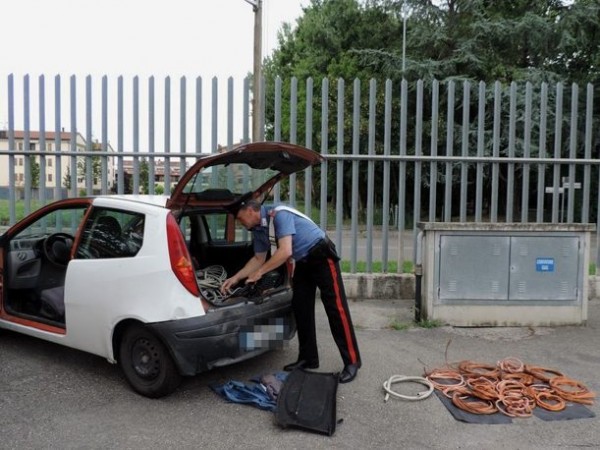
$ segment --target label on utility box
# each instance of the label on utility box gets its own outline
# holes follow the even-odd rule
[[[536,271],[539,272],[554,272],[555,263],[554,258],[536,258]]]

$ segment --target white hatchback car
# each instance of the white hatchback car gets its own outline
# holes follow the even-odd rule
[[[218,288],[225,276],[236,272],[253,255],[250,233],[235,227],[235,207],[248,198],[264,199],[278,180],[323,160],[318,153],[300,146],[284,143],[264,142],[241,145],[228,152],[201,157],[182,177],[170,198],[162,196],[103,196],[60,200],[39,209],[7,230],[0,238],[0,327],[105,357],[110,362],[119,363],[127,380],[135,391],[145,396],[156,397],[167,395],[177,388],[183,376],[191,376],[212,368],[244,360],[279,346],[296,333],[291,310],[290,267],[285,266],[267,275],[254,286],[242,285],[229,296],[222,296]]]

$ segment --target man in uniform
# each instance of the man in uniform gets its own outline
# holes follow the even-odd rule
[[[334,246],[323,231],[309,218],[295,209],[284,206],[269,208],[261,205],[258,201],[252,200],[242,203],[235,216],[245,228],[252,232],[253,237],[254,255],[242,269],[223,283],[222,291],[227,292],[245,278],[247,283],[253,283],[259,280],[262,276],[293,258],[295,265],[293,277],[293,293],[292,306],[298,329],[299,351],[298,360],[285,366],[284,370],[291,371],[297,368],[315,369],[319,367],[319,359],[317,346],[315,320],[315,299],[317,286],[327,315],[331,331],[345,365],[339,376],[340,383],[346,383],[354,380],[361,365],[361,360],[348,305],[339,265],[339,259]],[[272,219],[278,247],[268,260],[267,253],[271,246],[269,238],[269,224]]]

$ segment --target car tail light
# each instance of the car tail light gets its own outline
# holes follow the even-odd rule
[[[172,214],[168,214],[167,219],[167,237],[170,261],[173,272],[186,289],[195,296],[199,296],[199,292],[194,270],[192,262],[183,237],[176,221]]]

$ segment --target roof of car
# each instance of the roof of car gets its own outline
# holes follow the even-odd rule
[[[130,194],[124,194],[122,195],[105,195],[96,197],[95,200],[110,199],[118,200],[141,203],[151,205],[162,207],[164,208],[169,197],[165,195],[152,195]]]

